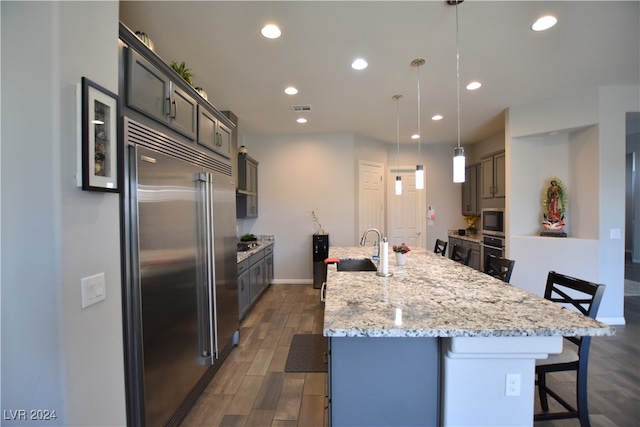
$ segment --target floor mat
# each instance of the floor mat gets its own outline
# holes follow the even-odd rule
[[[287,359],[285,366],[285,372],[327,372],[327,365],[325,361],[328,349],[327,344],[327,338],[319,334],[297,334],[293,336]]]

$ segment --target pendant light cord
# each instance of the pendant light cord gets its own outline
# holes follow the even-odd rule
[[[420,164],[420,159],[421,137],[421,105],[420,100],[421,102],[420,95],[420,65],[417,66],[418,80],[417,85],[418,95],[417,99],[418,101],[417,105],[418,111],[418,116],[417,120],[418,120],[417,126],[418,132],[418,164]]]
[[[456,67],[457,93],[457,148],[460,148],[460,77],[459,44],[459,38],[458,15],[458,1],[455,5],[456,29]]]
[[[398,176],[400,173],[400,158],[399,141],[400,137],[399,136],[399,101],[401,97],[401,95],[397,95],[395,96],[396,100],[396,130],[397,148],[397,152],[398,172]]]

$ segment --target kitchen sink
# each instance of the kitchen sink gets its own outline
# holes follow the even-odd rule
[[[340,259],[340,263],[337,263],[337,271],[377,271],[377,267],[375,263],[373,263],[371,259],[367,258],[361,259]]]

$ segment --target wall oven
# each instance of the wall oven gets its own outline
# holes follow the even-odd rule
[[[481,270],[484,270],[484,266],[487,255],[491,254],[499,258],[503,258],[505,249],[504,243],[505,241],[504,237],[488,235],[483,235],[481,246]]]

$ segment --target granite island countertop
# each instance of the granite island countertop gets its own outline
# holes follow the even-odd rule
[[[389,248],[389,270],[394,276],[381,278],[374,272],[338,272],[335,265],[328,265],[323,335],[329,337],[509,337],[532,336],[601,336],[614,335],[615,329],[607,325],[562,307],[557,304],[456,262],[421,248],[413,248],[409,254],[406,266],[397,266],[394,253]],[[371,246],[361,247],[330,247],[329,257],[341,258],[370,258]]]

